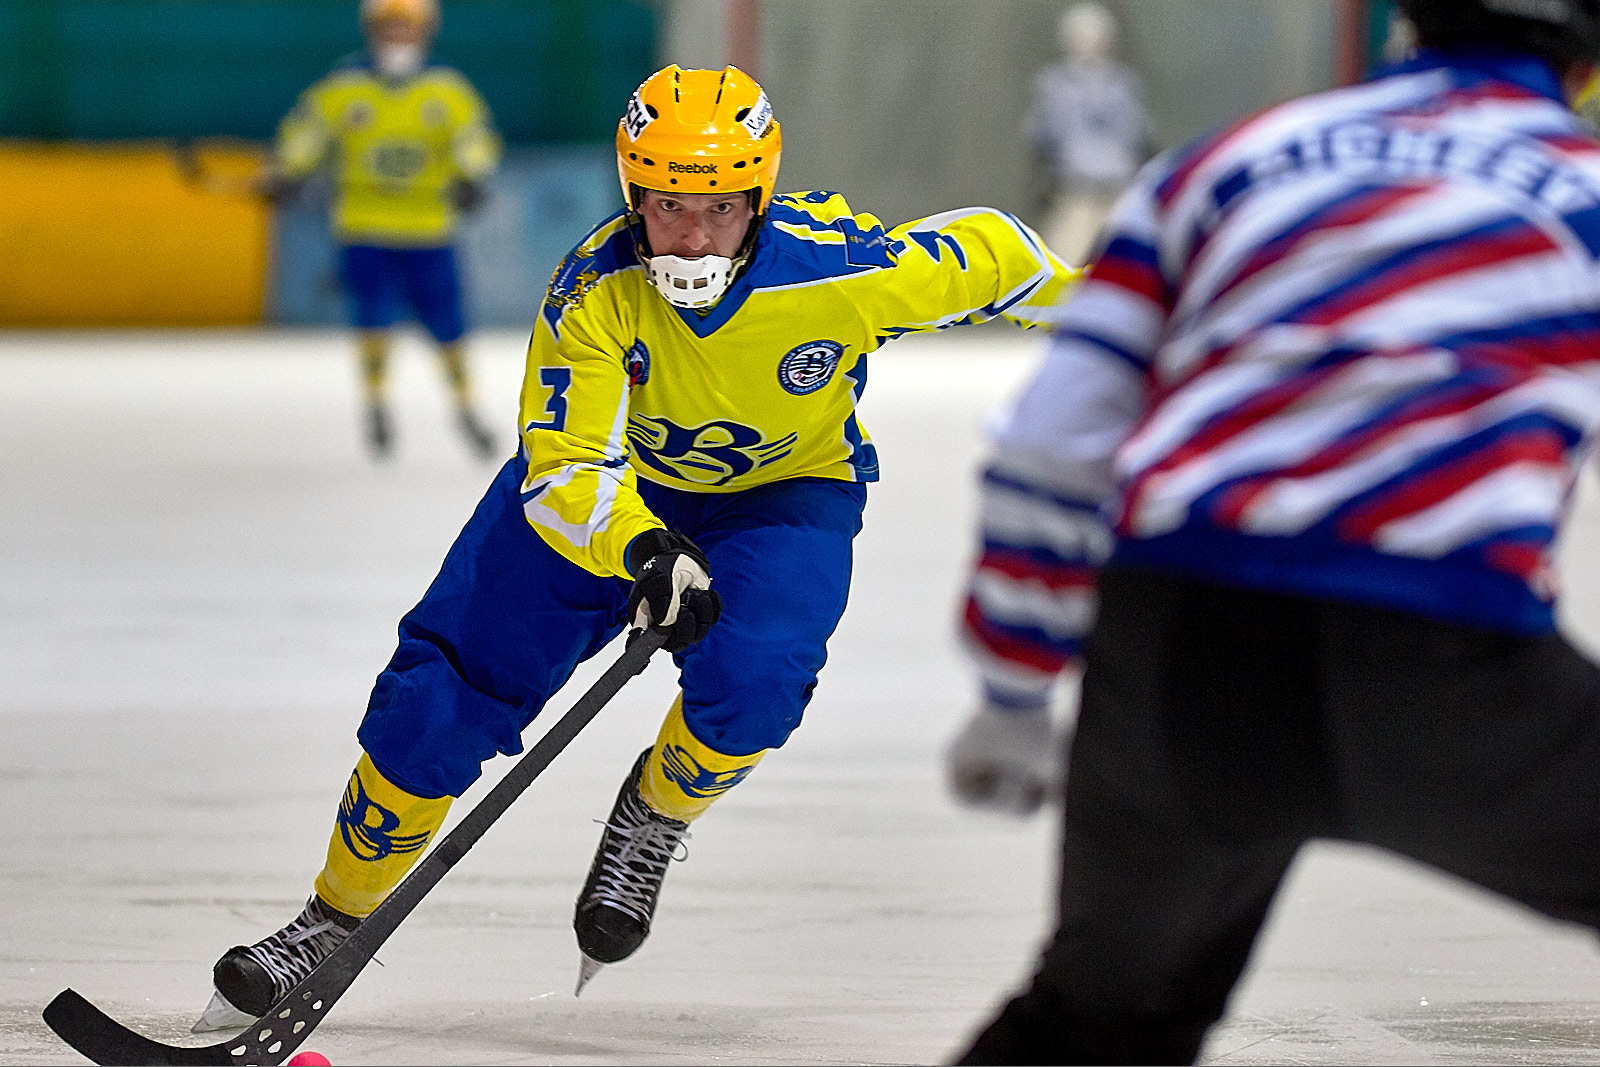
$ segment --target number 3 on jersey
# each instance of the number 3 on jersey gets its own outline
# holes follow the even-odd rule
[[[565,366],[548,366],[539,368],[539,378],[541,385],[552,390],[545,404],[546,420],[530,422],[525,429],[530,430],[537,429],[563,431],[567,420],[568,405],[566,394],[570,388],[572,379],[572,369]]]

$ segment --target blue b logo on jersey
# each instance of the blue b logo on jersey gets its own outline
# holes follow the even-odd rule
[[[688,796],[696,798],[713,798],[725,792],[737,784],[753,770],[754,764],[722,772],[715,772],[702,767],[684,747],[674,745],[666,748],[662,755],[664,773],[667,779],[677,786]]]
[[[838,366],[844,351],[844,346],[832,340],[814,340],[791,349],[781,360],[778,369],[779,384],[793,395],[807,395],[824,387],[831,379]]]
[[[345,844],[353,856],[366,861],[379,861],[390,855],[414,852],[424,848],[432,831],[408,835],[393,835],[401,820],[397,814],[373,802],[366,794],[359,775],[352,775],[340,805],[338,816],[338,826]]]
[[[728,420],[718,420],[691,427],[680,426],[662,417],[635,413],[629,416],[626,432],[628,441],[638,462],[674,478],[706,485],[722,485],[759,467],[782,460],[792,452],[798,435],[792,432],[775,441],[767,441],[758,429]]]

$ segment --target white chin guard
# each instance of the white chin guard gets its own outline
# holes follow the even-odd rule
[[[404,78],[412,76],[419,72],[424,66],[425,54],[421,45],[411,44],[386,44],[377,46],[374,50],[374,65],[382,76],[389,78]]]
[[[712,306],[730,287],[734,265],[732,260],[722,256],[710,255],[689,259],[668,255],[658,255],[650,258],[647,267],[650,280],[669,302],[680,307],[694,309]]]

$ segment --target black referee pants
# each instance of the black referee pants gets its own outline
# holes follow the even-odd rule
[[[1535,638],[1468,629],[1365,606],[1229,588],[1129,569],[1110,569],[1102,576],[1100,617],[1088,645],[1081,708],[1065,784],[1059,927],[1027,992],[1011,1001],[959,1061],[978,1064],[1191,1063],[1241,972],[1277,888],[1299,846],[1315,837],[1380,845],[1473,881],[1551,916],[1600,927],[1600,670],[1556,635]]]

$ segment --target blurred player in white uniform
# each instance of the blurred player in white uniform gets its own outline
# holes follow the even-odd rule
[[[1116,58],[1118,24],[1102,3],[1082,0],[1064,9],[1059,22],[1059,39],[1065,57],[1037,74],[1032,103],[1025,119],[1025,132],[1049,194],[1044,236],[1052,250],[1070,263],[1085,263],[1114,202],[1130,182],[1145,157],[1150,131],[1138,74]]]
[[[1302,843],[1321,837],[1374,844],[1443,869],[1555,918],[1600,927],[1600,668],[1557,633],[1551,552],[1580,462],[1600,423],[1600,143],[1569,107],[1600,57],[1600,0],[1400,0],[1419,33],[1416,54],[1361,85],[1290,101],[1153,162],[1114,211],[1105,250],[1060,314],[1048,360],[1005,417],[984,483],[984,552],[972,582],[966,630],[982,671],[988,701],[950,753],[954,785],[965,799],[1023,810],[1047,789],[1050,686],[1082,656],[1082,702],[1065,774],[1059,926],[1029,986],[979,1036],[961,1063],[1190,1063],[1223,1011],[1285,872]]]

